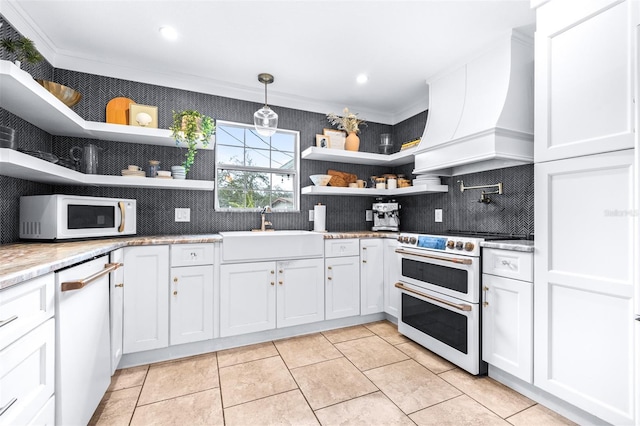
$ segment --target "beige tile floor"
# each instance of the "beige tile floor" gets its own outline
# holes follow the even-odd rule
[[[119,370],[113,376],[111,385],[91,420],[91,425],[352,425],[569,425],[573,423],[552,411],[487,377],[472,376],[399,334],[395,325],[382,321],[288,339],[248,346],[172,361]]]

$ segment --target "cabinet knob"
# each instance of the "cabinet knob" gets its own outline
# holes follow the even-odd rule
[[[485,286],[484,285],[483,290],[486,291],[484,292],[489,291],[489,287]]]
[[[269,283],[273,286],[276,284],[274,283],[276,282],[272,281]]]
[[[363,247],[362,250],[367,250],[367,248],[365,247]]]
[[[177,290],[176,292],[175,290],[173,293],[174,296],[178,294]]]
[[[363,260],[362,263],[367,263],[367,261],[365,260]]]
[[[114,288],[115,287],[123,287],[123,283],[118,283],[120,284],[115,284]]]
[[[280,284],[278,285],[282,285],[283,283],[283,282],[281,279],[278,283]]]
[[[178,282],[178,278],[176,277],[174,277],[173,280],[174,283],[177,283]]]
[[[328,270],[332,270],[332,267],[330,266],[327,267]]]
[[[283,270],[281,269],[278,271],[281,275],[283,272]]]
[[[274,272],[276,271],[272,270],[270,272],[272,275],[276,273]]]
[[[327,280],[332,280],[332,277],[327,277]]]
[[[483,307],[487,307],[489,304],[489,303],[485,301],[485,302],[482,303]]]

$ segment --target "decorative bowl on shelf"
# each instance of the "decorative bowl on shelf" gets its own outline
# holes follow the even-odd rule
[[[319,174],[317,175],[311,175],[309,176],[313,183],[317,186],[326,186],[329,182],[330,181],[332,176],[330,175],[325,175]]]
[[[73,89],[64,85],[46,80],[36,79],[36,81],[57,98],[70,108],[75,105],[81,100],[82,96],[80,93]]]

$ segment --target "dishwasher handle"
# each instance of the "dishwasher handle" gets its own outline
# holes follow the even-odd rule
[[[83,288],[90,283],[100,278],[105,275],[110,273],[114,271],[124,265],[121,263],[109,263],[105,265],[104,269],[81,280],[64,282],[61,285],[61,291],[79,290]]]

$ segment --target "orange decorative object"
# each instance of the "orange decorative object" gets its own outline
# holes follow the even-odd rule
[[[130,104],[135,104],[134,100],[124,97],[116,97],[109,101],[106,107],[106,123],[129,125],[129,108]]]

